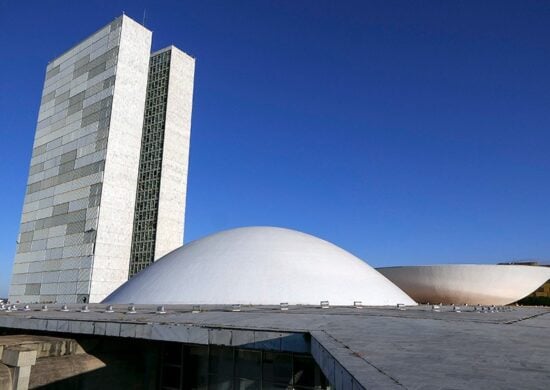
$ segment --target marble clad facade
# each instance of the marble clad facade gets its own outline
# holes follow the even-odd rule
[[[128,17],[123,15],[49,63],[47,67],[34,142],[9,295],[10,301],[74,303],[98,302],[133,275],[130,264],[137,261],[144,267],[162,255],[182,245],[185,204],[194,68],[194,60],[173,46],[151,55],[152,32]],[[137,205],[144,192],[137,178],[151,178],[152,172],[144,172],[144,166],[155,164],[154,177],[157,186],[149,193],[152,204],[147,219]],[[156,96],[157,84],[151,77],[153,60],[160,52],[169,62],[165,72],[167,90],[163,97]],[[153,254],[132,251],[143,231],[149,234],[147,238]],[[152,155],[145,137],[152,125],[157,129],[156,154]],[[147,118],[147,107],[156,104],[161,108]]]

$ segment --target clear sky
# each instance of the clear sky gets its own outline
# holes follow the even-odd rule
[[[197,59],[186,224],[186,242],[226,228],[250,225],[274,225],[297,229],[332,241],[375,266],[464,262],[494,262],[535,258],[550,261],[550,1],[536,1],[212,1],[0,1],[0,180],[2,184],[0,228],[0,297],[7,293],[46,63],[124,12],[141,23],[153,31],[153,50],[174,44]]]

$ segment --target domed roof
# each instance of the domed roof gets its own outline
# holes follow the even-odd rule
[[[267,227],[248,227],[227,230],[207,236],[185,245],[164,256],[121,286],[105,299],[105,303],[166,304],[252,304],[277,305],[282,302],[293,304],[312,304],[319,305],[320,301],[329,301],[331,305],[352,305],[354,301],[362,301],[363,305],[394,305],[398,303],[409,305],[416,304],[410,297],[369,265],[346,251],[326,241],[304,233],[283,228]]]
[[[417,266],[385,267],[377,270],[419,302],[426,302],[450,304],[491,305],[505,305],[518,301],[534,291],[550,278],[550,268],[524,265],[457,264],[449,264],[445,265]]]

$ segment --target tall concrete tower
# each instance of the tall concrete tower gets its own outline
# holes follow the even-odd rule
[[[194,59],[172,46],[151,55],[152,32],[126,16],[121,16],[48,64],[36,130],[9,295],[10,301],[75,303],[100,301],[132,275],[162,255],[182,245],[187,178],[194,69]]]

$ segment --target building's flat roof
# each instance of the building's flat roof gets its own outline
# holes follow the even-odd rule
[[[60,312],[60,305],[50,306],[48,311],[40,311],[40,305],[30,306],[31,311],[0,312],[0,327],[27,330],[139,338],[201,344],[211,344],[312,353],[331,383],[340,384],[339,388],[426,388],[545,389],[550,381],[550,337],[550,308],[534,307],[507,307],[494,311],[477,312],[475,307],[462,307],[460,312],[454,312],[451,306],[442,306],[439,312],[433,312],[431,306],[407,307],[405,311],[394,308],[366,307],[359,309],[348,307],[331,307],[325,310],[319,307],[291,306],[285,312],[274,306],[242,306],[240,312],[232,312],[232,306],[201,306],[201,313],[192,313],[193,306],[165,306],[167,314],[155,314],[156,306],[136,306],[136,314],[126,314],[128,306],[114,306],[114,313],[104,313],[105,305],[90,305],[88,313],[77,312],[80,306],[69,306],[70,312]]]

